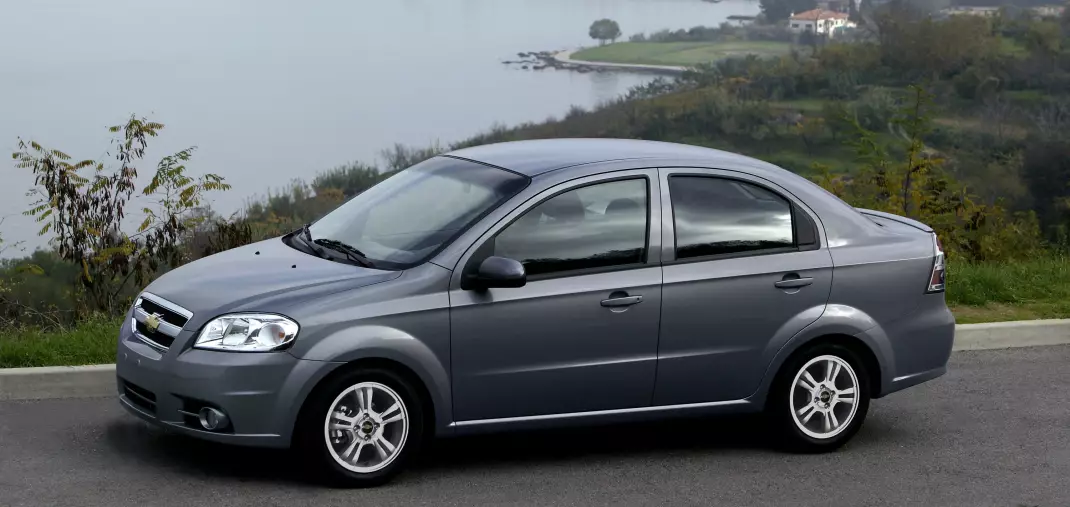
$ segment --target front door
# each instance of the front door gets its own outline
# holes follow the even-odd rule
[[[663,171],[662,187],[668,189],[673,231],[665,231],[663,307],[655,406],[735,400],[745,398],[755,392],[765,372],[769,359],[785,341],[821,316],[831,290],[832,264],[829,251],[821,246],[817,223],[804,208],[767,182],[733,173],[708,170],[696,173],[681,169]]]
[[[513,258],[524,264],[529,283],[519,288],[497,288],[480,291],[451,289],[451,341],[455,420],[467,421],[644,407],[650,404],[654,384],[661,299],[661,269],[648,247],[652,235],[660,234],[656,170],[642,170],[584,179],[551,188],[508,216],[498,227],[489,231],[461,264],[470,271],[489,255]]]

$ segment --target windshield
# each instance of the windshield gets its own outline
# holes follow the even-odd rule
[[[400,172],[350,200],[312,225],[309,230],[314,240],[333,240],[347,244],[363,253],[377,268],[402,269],[422,263],[451,241],[475,221],[524,188],[529,179],[514,173],[473,162],[446,157],[435,157]]]

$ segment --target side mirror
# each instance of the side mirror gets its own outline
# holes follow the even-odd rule
[[[468,276],[465,289],[510,288],[523,287],[526,283],[526,272],[524,266],[518,261],[508,258],[492,256],[485,259],[480,265],[476,273]]]

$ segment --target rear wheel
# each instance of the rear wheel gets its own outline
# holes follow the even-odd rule
[[[811,348],[793,358],[786,364],[773,387],[767,411],[787,447],[801,452],[824,452],[833,450],[845,444],[860,428],[866,416],[870,400],[868,374],[862,361],[849,348],[831,344],[822,344]]]
[[[297,438],[305,456],[327,482],[350,487],[364,487],[380,485],[390,480],[403,469],[410,457],[418,451],[423,432],[423,418],[422,407],[414,389],[406,380],[390,371],[374,369],[363,370],[357,369],[334,378],[316,392],[302,413]]]

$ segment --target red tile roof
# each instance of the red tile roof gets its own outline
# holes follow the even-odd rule
[[[814,21],[824,19],[846,19],[850,16],[846,13],[837,12],[821,9],[814,9],[790,16],[792,20],[801,20]]]

